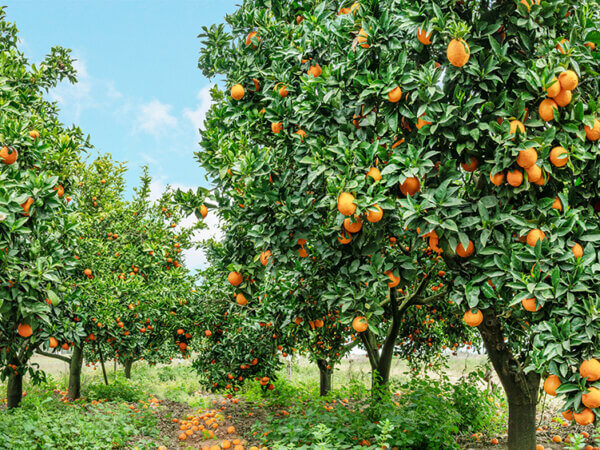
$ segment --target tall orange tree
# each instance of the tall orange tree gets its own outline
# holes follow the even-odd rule
[[[74,171],[80,154],[89,144],[78,127],[67,128],[59,122],[57,106],[44,98],[46,92],[63,79],[75,82],[75,73],[69,51],[59,47],[54,48],[39,66],[31,65],[17,46],[17,28],[6,19],[5,10],[0,8],[0,68],[2,89],[0,95],[0,180],[0,284],[0,377],[8,379],[7,400],[9,409],[18,406],[22,396],[23,377],[27,372],[35,383],[45,375],[29,360],[35,350],[46,343],[51,329],[64,320],[64,309],[70,298],[71,287],[67,280],[77,265],[73,255],[73,247],[76,234],[76,220],[70,205]]]
[[[223,217],[245,230],[258,249],[270,249],[280,262],[290,261],[299,238],[315,263],[340,266],[339,276],[330,282],[351,305],[348,311],[369,316],[389,304],[390,330],[404,304],[393,290],[384,295],[386,270],[400,276],[405,300],[421,302],[420,280],[431,276],[432,260],[419,262],[414,244],[405,251],[383,253],[383,240],[405,232],[428,238],[429,247],[443,259],[452,283],[448,286],[452,303],[461,305],[467,325],[477,326],[510,403],[509,448],[535,448],[535,411],[541,375],[550,371],[554,385],[579,423],[590,423],[595,417],[588,387],[596,379],[595,306],[597,290],[594,241],[597,235],[597,142],[600,137],[598,114],[598,10],[596,1],[440,1],[366,0],[353,4],[301,1],[283,4],[257,0],[247,1],[227,19],[231,32],[220,25],[205,29],[200,65],[206,75],[226,74],[227,96],[214,92],[215,105],[208,116],[199,159],[218,186],[219,209]],[[342,231],[344,217],[354,223],[357,215],[364,224],[358,233]],[[393,339],[385,342],[380,356],[387,355]]]

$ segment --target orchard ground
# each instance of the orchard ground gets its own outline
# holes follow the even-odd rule
[[[48,375],[48,381],[37,387],[26,382],[23,408],[7,412],[4,398],[0,405],[0,448],[56,448],[124,448],[155,449],[163,446],[169,449],[210,447],[233,448],[237,445],[276,448],[354,448],[344,444],[357,437],[356,448],[380,448],[386,434],[386,423],[368,424],[370,369],[366,356],[356,354],[343,359],[334,375],[334,391],[324,399],[318,398],[318,367],[301,358],[287,361],[272,391],[263,391],[255,385],[247,384],[231,399],[201,390],[197,374],[187,361],[177,360],[170,365],[150,366],[144,362],[135,363],[131,380],[124,379],[122,366],[115,367],[112,361],[106,363],[109,386],[104,384],[100,365],[84,368],[83,398],[73,403],[66,402],[64,396],[68,378],[68,366],[58,360],[35,355],[34,360]],[[397,411],[387,411],[388,425],[405,427],[415,440],[414,448],[505,448],[507,406],[496,376],[488,368],[485,356],[467,352],[459,352],[457,356],[448,358],[445,373],[432,370],[414,377],[403,360],[395,359],[392,368],[393,398]],[[585,427],[573,426],[562,420],[558,411],[561,405],[555,399],[545,396],[538,405],[538,442],[546,449],[593,447],[596,433],[592,426]],[[562,443],[552,442],[556,435],[561,437]],[[582,432],[591,436],[584,440]],[[570,436],[571,444],[564,442]]]

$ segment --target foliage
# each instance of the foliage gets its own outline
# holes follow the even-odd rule
[[[88,400],[102,400],[128,402],[137,402],[147,397],[143,390],[131,383],[125,381],[121,379],[117,379],[109,385],[107,385],[101,382],[91,383],[85,386],[83,394]]]

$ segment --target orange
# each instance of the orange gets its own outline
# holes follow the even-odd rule
[[[565,38],[562,38],[559,43],[557,43],[555,47],[561,54],[565,54],[566,52],[563,47],[562,44],[569,41]]]
[[[32,197],[30,197],[20,206],[22,207],[24,211],[22,214],[22,215],[27,216],[29,216],[29,212],[30,208],[34,201]]]
[[[469,326],[475,327],[481,324],[483,320],[483,315],[482,313],[478,308],[474,314],[471,309],[467,311],[466,311],[463,318],[464,322]]]
[[[568,90],[561,90],[561,91],[558,96],[557,95],[554,99],[558,105],[558,106],[563,107],[567,106],[571,102],[572,98],[572,92]]]
[[[287,97],[289,95],[289,91],[287,89],[285,85],[281,85],[278,90],[279,95],[283,98]]]
[[[544,382],[544,390],[547,394],[552,396],[556,396],[556,390],[561,384],[561,382],[558,376],[554,375],[549,375]]]
[[[9,149],[8,147],[4,146],[0,151],[0,158],[4,164],[9,165],[10,165],[16,162],[18,157],[18,153],[17,151],[13,149]]]
[[[260,260],[262,265],[265,266],[267,265],[272,255],[272,254],[270,250],[266,250],[266,251],[261,252],[260,256]]]
[[[49,340],[49,347],[52,348],[56,348],[58,345],[58,340],[56,338],[52,337],[50,337]]]
[[[382,219],[383,215],[383,210],[376,204],[375,204],[368,209],[366,217],[368,221],[372,223],[376,223],[380,221]]]
[[[91,269],[88,268],[84,270],[84,275],[89,277],[90,275],[91,277],[92,273]]]
[[[582,402],[586,407],[591,408],[595,408],[600,407],[600,390],[594,387],[588,387],[588,392],[582,395]]]
[[[204,218],[207,216],[208,212],[207,207],[205,205],[201,205],[200,208],[200,213],[203,219]]]
[[[271,124],[271,129],[274,134],[277,134],[281,132],[283,128],[283,124],[280,122],[276,122]]]
[[[409,196],[413,196],[420,191],[420,181],[415,177],[408,177],[400,186],[400,190],[403,195]]]
[[[395,88],[391,90],[388,94],[388,100],[393,103],[397,103],[401,99],[402,95],[402,91],[400,87],[396,86]]]
[[[361,28],[358,34],[357,38],[357,42],[361,47],[365,48],[369,48],[370,46],[367,42],[368,38],[368,34],[366,32],[363,28]]]
[[[558,104],[552,99],[549,98],[542,101],[539,106],[539,114],[541,119],[548,122],[554,119],[554,111],[558,109]]]
[[[337,238],[340,243],[345,245],[346,244],[350,243],[352,240],[352,236],[350,233],[343,231],[342,231],[339,237]]]
[[[520,0],[520,3],[525,5],[526,6],[528,11],[530,11],[531,6],[533,6],[533,4],[539,4],[540,2],[540,0]]]
[[[585,408],[579,413],[577,413],[573,414],[575,420],[578,424],[583,426],[588,425],[594,422],[595,418],[595,415],[593,411],[589,408]]]
[[[591,51],[595,50],[596,44],[593,42],[589,42],[584,45],[589,48],[590,48]]]
[[[541,179],[543,182],[543,178],[542,171],[540,167],[535,164],[525,170],[528,176],[529,181],[537,184]]]
[[[431,45],[431,38],[433,34],[432,30],[428,35],[426,29],[422,28],[424,29],[417,29],[417,37],[420,43],[424,45]]]
[[[40,133],[36,130],[34,129],[29,132],[29,134],[32,139],[36,139],[40,137]]]
[[[319,64],[315,64],[308,69],[308,75],[311,75],[316,78],[317,77],[318,77],[322,74],[322,70]]]
[[[566,150],[561,146],[557,146],[552,149],[550,153],[550,162],[555,166],[559,168],[564,166],[568,163],[568,154]],[[561,157],[561,155],[567,155],[566,157]]]
[[[300,247],[302,248],[298,249],[299,257],[304,258],[305,258],[309,255],[304,247]]]
[[[232,86],[231,91],[231,97],[235,100],[240,100],[244,97],[245,93],[244,87],[240,84],[236,84]]]
[[[463,244],[459,243],[456,248],[456,254],[461,257],[464,258],[471,256],[474,252],[474,244],[470,239],[466,251],[464,248]]]
[[[346,216],[353,215],[356,210],[357,206],[354,202],[355,198],[351,193],[344,192],[339,195],[337,205],[338,211],[342,214]]]
[[[354,218],[355,219],[354,223],[350,217],[344,219],[344,223],[343,223],[345,230],[351,233],[355,233],[359,232],[362,228],[362,222],[360,218],[359,217],[355,215]]]
[[[247,46],[250,45],[251,45],[251,43],[253,48],[257,48],[256,47],[251,41],[252,38],[256,36],[257,39],[260,43],[260,36],[257,36],[257,31],[253,31],[248,34],[248,35],[245,42]]]
[[[562,211],[562,205],[560,200],[559,197],[555,197],[553,204],[552,203],[552,208],[557,210]]]
[[[360,333],[366,331],[368,327],[368,322],[366,318],[362,316],[358,316],[353,319],[352,326],[354,330],[358,333]]]
[[[528,298],[522,300],[522,305],[526,311],[532,312],[536,312],[540,308],[536,306],[535,302],[535,298]]]
[[[569,410],[561,412],[561,414],[566,420],[571,421],[574,419],[573,414],[573,412]]]
[[[587,126],[583,127],[585,128],[586,136],[590,141],[596,141],[600,139],[600,122],[596,119],[594,119],[594,123],[593,128],[591,128]],[[2,153],[0,151],[0,157],[2,157]]]
[[[497,438],[493,438],[492,440],[491,438],[491,444],[493,445],[497,445],[499,442]]]
[[[381,180],[382,177],[380,171],[375,167],[371,167],[366,176],[368,177],[370,176],[374,181],[378,181]]]
[[[302,129],[298,129],[295,133],[295,134],[299,135],[302,142],[303,142],[306,137],[307,137],[307,133],[303,130]]]
[[[517,131],[517,129],[519,130],[521,134],[522,134],[526,133],[524,124],[518,120],[512,120],[510,123],[510,133],[514,135]]]
[[[470,162],[468,163],[461,163],[461,168],[467,172],[474,172],[478,167],[478,160],[473,156],[470,157]]]
[[[490,179],[493,185],[494,184],[496,186],[501,186],[504,180],[504,173],[502,172],[498,172],[500,173],[494,174],[490,173]]]
[[[449,61],[453,66],[458,67],[463,67],[469,61],[470,55],[470,49],[467,43],[462,39],[453,39],[449,44],[447,48],[447,57]]]
[[[243,279],[241,273],[236,271],[233,271],[228,274],[228,281],[231,285],[235,286],[239,286],[242,283]]]
[[[392,288],[397,286],[400,282],[401,279],[400,276],[395,276],[392,270],[388,270],[384,273],[389,276],[390,281],[388,283],[388,287]]]
[[[547,93],[548,97],[553,98],[554,98],[560,94],[561,90],[561,85],[556,77],[553,77],[548,88],[547,89]]]
[[[581,258],[583,255],[583,249],[581,245],[577,243],[572,247],[572,251],[575,257],[577,258]]]
[[[432,122],[420,118],[426,114],[424,112],[418,119],[416,126],[417,129],[421,129],[423,127],[427,125],[430,125]]]
[[[537,244],[538,241],[542,241],[545,237],[545,233],[542,231],[538,229],[533,229],[527,234],[527,238],[526,240],[527,244],[533,247]]]
[[[64,195],[65,191],[63,186],[59,184],[57,187],[53,188],[53,189],[57,191],[57,194],[59,198],[62,198]]]
[[[556,435],[552,438],[552,440],[553,442],[558,443],[562,442],[562,438],[560,436]]]
[[[521,185],[523,181],[523,175],[521,171],[517,169],[515,169],[515,170],[507,172],[507,180],[508,184],[514,187],[517,187]]]
[[[517,159],[517,163],[521,168],[527,169],[533,166],[537,162],[538,156],[537,151],[533,148],[528,148],[528,149],[520,151]]]
[[[257,93],[260,89],[260,83],[258,79],[254,78],[252,80],[254,84],[255,88],[255,90]]]
[[[17,328],[18,333],[21,337],[26,338],[30,337],[33,333],[32,327],[28,324],[19,324]]]
[[[600,363],[596,358],[591,358],[591,359],[583,361],[581,365],[579,370],[581,377],[586,378],[587,376],[587,381],[592,382],[597,381],[600,377]]]
[[[578,76],[573,70],[568,70],[561,73],[558,78],[561,88],[564,90],[572,91],[577,87],[578,83]]]
[[[236,296],[236,303],[237,303],[242,306],[248,305],[247,304],[248,302],[243,293],[238,293]]]

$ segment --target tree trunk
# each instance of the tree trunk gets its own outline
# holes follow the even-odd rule
[[[104,361],[103,355],[101,350],[101,346],[99,344],[97,339],[96,341],[96,345],[99,356],[100,361],[104,379],[105,383],[105,385],[109,385]]]
[[[23,392],[23,378],[22,374],[15,374],[14,372],[9,375],[8,379],[7,388],[7,409],[17,408],[22,400]]]
[[[525,374],[522,366],[512,353],[505,342],[501,326],[495,312],[491,308],[483,311],[484,319],[479,328],[489,357],[495,370],[499,377],[505,391],[509,405],[508,450],[536,450],[536,409],[540,380],[540,375],[534,372]]]
[[[72,347],[74,348],[71,357],[69,377],[68,392],[68,400],[72,401],[79,398],[81,394],[81,375],[83,359],[83,350],[82,345]]]
[[[133,363],[133,361],[128,359],[123,361],[124,368],[124,372],[125,378],[130,379],[131,379],[131,370]]]
[[[317,360],[317,364],[319,368],[320,376],[320,396],[325,396],[331,391],[332,387],[332,370],[327,367],[328,366],[327,361],[323,359]]]

